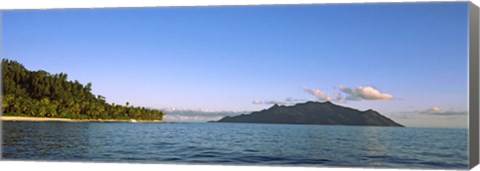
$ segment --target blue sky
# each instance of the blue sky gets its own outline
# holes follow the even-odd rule
[[[429,126],[466,127],[466,115],[454,115],[467,111],[468,2],[451,3],[356,4],[332,5],[250,6],[93,9],[63,10],[19,10],[2,12],[2,57],[19,61],[31,70],[43,69],[51,73],[67,72],[69,79],[93,83],[93,93],[106,96],[108,102],[123,104],[128,101],[131,105],[159,108],[179,108],[187,110],[218,111],[253,111],[270,107],[272,103],[290,104],[308,100],[332,100],[339,104],[364,110],[371,108],[410,126]]]

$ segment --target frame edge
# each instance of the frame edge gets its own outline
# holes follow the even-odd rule
[[[476,5],[469,1],[469,168],[471,169],[476,166],[479,162],[479,131],[480,133],[479,126],[479,81],[480,77],[479,66],[479,9]]]

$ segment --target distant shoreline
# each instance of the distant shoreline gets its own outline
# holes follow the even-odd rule
[[[156,123],[164,123],[163,121],[159,120],[125,120],[105,119],[79,119],[61,118],[57,118],[37,117],[32,117],[14,116],[1,116],[0,119],[2,121],[28,121],[37,122],[50,121],[69,122],[107,122],[111,123],[120,122],[132,122],[132,123],[136,122],[143,123],[141,122]]]

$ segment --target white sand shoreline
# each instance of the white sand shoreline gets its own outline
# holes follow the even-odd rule
[[[163,121],[159,120],[121,120],[107,119],[109,120],[103,119],[80,119],[60,118],[56,118],[36,117],[32,117],[14,116],[0,116],[0,120],[3,121],[36,121],[40,122],[45,121],[50,121],[69,122],[133,122],[131,121],[140,122],[146,122],[163,123]]]

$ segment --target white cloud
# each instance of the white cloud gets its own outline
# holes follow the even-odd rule
[[[430,113],[439,113],[441,111],[440,108],[439,108],[435,106],[433,107],[432,107],[428,109],[425,111],[423,112]]]
[[[393,96],[389,94],[380,92],[380,91],[372,87],[368,86],[361,86],[354,88],[349,88],[342,85],[339,88],[340,92],[335,92],[333,96],[328,94],[325,92],[318,89],[314,89],[306,87],[303,88],[305,92],[306,92],[314,96],[320,101],[333,101],[339,103],[345,103],[348,101],[372,100],[389,100],[393,99]],[[344,94],[346,94],[346,97],[344,97]]]
[[[304,86],[303,88],[304,92],[314,96],[318,101],[330,101],[338,103],[345,103],[348,101],[372,100],[389,100],[393,99],[393,96],[389,94],[383,93],[376,89],[372,87],[368,86],[360,86],[356,88],[351,88],[340,86],[339,91],[330,94],[318,89],[309,88]],[[275,104],[282,105],[290,105],[303,102],[310,101],[306,99],[296,99],[292,97],[288,97],[285,101],[269,100],[256,100],[252,101],[252,104],[261,105],[271,105]],[[347,95],[345,98],[345,94]]]
[[[264,104],[264,102],[260,100],[255,100],[251,103],[259,105],[260,104]]]
[[[333,101],[337,102],[338,103],[343,103],[341,104],[346,103],[346,99],[343,97],[341,93],[336,93],[334,99],[333,97]]]
[[[256,100],[252,101],[252,104],[261,105],[271,105],[275,104],[282,105],[288,105],[295,104],[299,102],[305,102],[309,100],[303,99],[297,99],[290,97],[289,97],[284,100],[285,101],[269,100]]]
[[[467,111],[442,111],[439,107],[433,106],[435,107],[432,107],[422,111],[419,111],[418,113],[426,115],[430,115],[445,116],[452,116],[467,115]]]
[[[165,115],[164,117],[164,121],[169,122],[200,122],[215,121],[219,120],[224,117],[222,116],[192,116],[174,115]]]
[[[304,91],[314,96],[320,101],[331,101],[332,99],[333,98],[324,92],[318,89],[312,89],[307,87],[303,87]]]
[[[345,99],[350,101],[369,100],[389,100],[393,99],[393,96],[389,94],[380,92],[380,91],[372,87],[368,86],[361,86],[354,88],[349,88],[342,85],[339,88],[340,91],[348,95]]]
[[[273,100],[265,101],[259,100],[255,100],[251,103],[258,105],[274,105],[272,104],[284,105],[288,104],[288,102],[278,101]]]
[[[410,119],[425,118],[425,117],[429,118],[438,117],[442,117],[455,118],[463,116],[467,116],[468,111],[455,111],[451,110],[447,111],[442,111],[441,108],[437,107],[438,106],[434,106],[423,110],[410,111],[406,111],[397,113],[395,113],[392,115],[394,118],[405,119]]]
[[[306,99],[297,99],[290,97],[289,97],[285,100],[288,102],[305,102],[309,100]]]
[[[244,112],[222,111],[216,111],[203,109],[195,110],[182,109],[174,108],[168,108],[168,110],[165,110],[166,114],[163,119],[167,122],[199,122],[216,121],[226,116],[234,116],[247,113],[251,113],[249,112]]]

